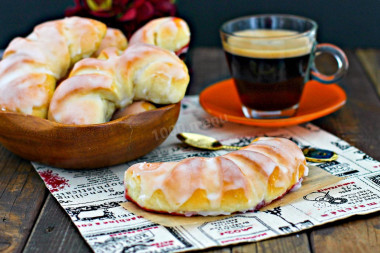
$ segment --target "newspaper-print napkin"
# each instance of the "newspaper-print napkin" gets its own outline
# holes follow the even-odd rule
[[[295,232],[354,215],[372,213],[380,210],[380,162],[373,159],[361,151],[335,136],[324,131],[310,123],[286,128],[259,128],[231,123],[211,116],[204,112],[199,104],[197,95],[183,98],[180,117],[175,128],[164,143],[147,155],[136,160],[116,166],[92,170],[68,170],[32,163],[52,194],[68,214],[86,241],[95,252],[178,252],[261,240]],[[177,141],[175,135],[179,132],[193,132],[208,135],[220,140],[225,144],[245,146],[258,136],[275,136],[288,138],[296,143],[302,148],[308,146],[332,150],[339,155],[338,160],[326,163],[309,163],[335,176],[343,178],[339,182],[316,189],[304,195],[296,201],[282,204],[255,212],[240,213],[199,223],[168,227],[161,225],[123,208],[120,204],[126,201],[124,197],[123,174],[128,167],[137,162],[175,161],[194,156],[212,157],[224,154],[228,151],[201,151],[188,147]],[[157,129],[155,135],[168,135],[167,129]]]

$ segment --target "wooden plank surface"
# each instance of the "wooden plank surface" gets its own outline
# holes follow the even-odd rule
[[[203,89],[214,83],[229,77],[229,72],[228,67],[225,56],[222,50],[218,48],[198,48],[190,50],[187,63],[189,67],[190,75],[190,83],[186,94],[193,95],[199,94]]]
[[[73,224],[67,214],[54,198],[50,194],[42,209],[35,226],[25,247],[24,252],[48,252],[53,248],[55,253],[64,252],[79,252],[83,253],[92,251]]]
[[[10,152],[0,145],[0,252],[21,252],[31,231],[42,204],[46,196],[47,191],[42,181],[31,165],[29,161],[23,160]]]
[[[380,97],[380,49],[357,49],[356,53],[362,65],[369,76],[375,87],[377,93]]]
[[[206,253],[230,253],[232,252],[231,248],[227,247],[214,247],[216,248],[212,248],[204,250],[198,251],[199,252],[204,253],[208,252]]]
[[[234,246],[232,249],[232,252],[241,253],[262,253],[266,252],[287,253],[297,253],[301,252],[304,253],[311,252],[309,248],[308,237],[306,233],[301,233],[299,234],[294,234],[270,239],[255,243],[246,244]]]
[[[364,217],[356,217],[346,220],[340,224],[331,225],[312,231],[310,239],[313,251],[313,252],[320,253],[352,252],[359,253],[376,253],[380,251],[380,221],[379,212],[377,213],[368,215]]]

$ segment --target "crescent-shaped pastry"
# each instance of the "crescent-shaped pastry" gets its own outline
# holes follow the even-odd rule
[[[49,119],[60,123],[82,125],[103,123],[110,120],[116,109],[123,108],[136,100],[144,100],[159,104],[170,104],[179,102],[184,96],[189,80],[188,70],[185,64],[174,54],[167,50],[148,44],[132,44],[123,52],[115,48],[108,48],[99,55],[98,59],[92,58],[83,59],[75,65],[68,78],[61,83],[54,93],[49,109]]]
[[[46,22],[35,27],[32,33],[25,38],[14,38],[4,52],[3,59],[0,63],[0,107],[2,111],[10,111],[37,116],[42,118],[46,118],[49,103],[55,89],[57,80],[65,77],[70,67],[76,62],[83,58],[91,56],[98,48],[106,32],[106,26],[102,23],[91,19],[74,17],[59,20]]]
[[[165,17],[152,20],[135,32],[134,32],[129,41],[130,44],[145,43],[153,45],[166,49],[175,53],[178,55],[187,51],[190,41],[190,30],[187,24],[183,19],[176,17]]]
[[[120,50],[125,50],[128,44],[127,40],[123,33],[118,29],[112,28],[107,28],[107,30],[105,36],[101,42],[100,46],[97,50],[93,55],[94,58],[98,57],[103,50],[109,47],[115,47],[119,49]]]
[[[147,163],[139,163],[132,166],[126,171],[124,180],[125,186],[125,195],[127,199],[132,201],[144,209],[153,211],[187,216],[198,215],[222,215],[258,209],[281,197],[301,182],[303,177],[307,175],[308,171],[305,158],[302,152],[296,144],[286,138],[278,138],[262,137],[246,147],[219,157],[209,158],[196,157],[185,159],[179,162]]]

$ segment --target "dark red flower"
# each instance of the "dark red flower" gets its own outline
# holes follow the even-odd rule
[[[149,19],[153,18],[154,12],[154,8],[152,4],[148,1],[143,2],[138,8],[137,22],[145,21]]]
[[[132,8],[128,10],[118,19],[121,21],[131,21],[135,19],[137,15],[137,10],[136,8]]]
[[[155,0],[157,1],[157,4],[155,6],[156,13],[158,13],[158,15],[162,15],[169,14],[168,16],[174,16],[176,11],[175,5],[174,5],[168,1],[159,1]]]
[[[74,0],[75,6],[68,8],[65,12],[65,16],[73,16],[75,15],[93,18],[103,22],[109,26],[121,29],[129,39],[133,32],[142,26],[147,22],[152,19],[167,16],[174,16],[176,12],[174,1],[168,0]]]

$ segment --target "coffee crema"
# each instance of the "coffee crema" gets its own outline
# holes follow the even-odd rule
[[[232,36],[228,37],[227,42],[223,42],[223,46],[224,50],[232,54],[248,57],[259,58],[283,58],[292,57],[309,54],[312,48],[313,44],[309,39],[309,38],[301,36],[301,34],[295,31],[285,30],[279,30],[260,29],[256,30],[246,30],[235,32]]]
[[[231,73],[240,97],[242,104],[248,108],[259,111],[274,111],[281,110],[297,106],[300,100],[305,81],[308,80],[307,73],[312,43],[308,38],[303,37],[298,33],[294,31],[282,30],[271,30],[261,29],[259,30],[248,30],[240,31],[229,37],[227,41],[223,45]]]

